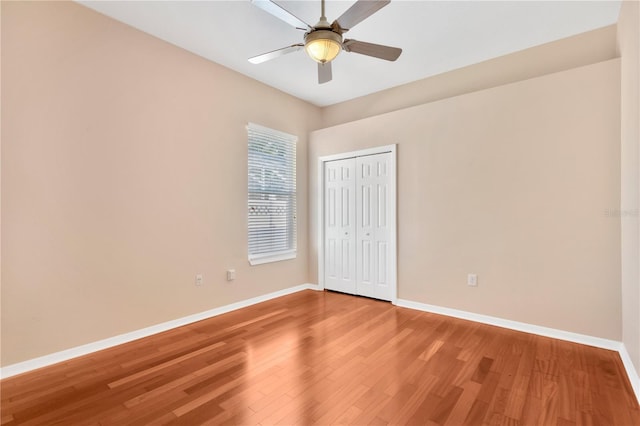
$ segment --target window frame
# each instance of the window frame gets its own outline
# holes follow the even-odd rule
[[[247,128],[247,212],[247,257],[251,266],[297,258],[297,145],[298,137],[293,135],[253,123],[248,123]],[[285,216],[284,222],[285,234],[286,249],[261,251],[252,254],[251,247],[258,242],[252,239],[252,231],[256,232],[256,229],[252,229],[252,200],[269,195],[273,196],[275,204],[282,203],[293,204],[292,208],[288,206]],[[282,185],[281,190],[270,193],[266,187],[270,182],[262,181],[263,188],[256,190],[255,181],[252,177],[253,173],[259,172],[261,166],[256,163],[256,156],[252,156],[252,143],[259,147],[261,142],[251,139],[257,137],[272,139],[274,143],[289,145],[278,147],[286,152],[283,162],[270,169],[268,165],[263,165],[261,174],[271,173],[275,174],[287,167],[292,167],[285,174],[285,180]],[[285,201],[289,196],[289,202]],[[264,197],[261,201],[265,201]]]

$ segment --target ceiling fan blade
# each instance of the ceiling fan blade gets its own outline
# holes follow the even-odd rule
[[[304,30],[311,30],[312,28],[310,25],[303,21],[281,6],[274,2],[270,0],[251,0],[251,3],[272,15],[291,25],[296,28]]]
[[[331,62],[327,62],[323,64],[319,63],[318,64],[318,83],[321,84],[326,83],[332,80],[332,69]]]
[[[338,18],[335,21],[343,31],[349,30],[362,21],[370,16],[383,7],[390,3],[390,0],[359,0],[354,4]]]
[[[305,46],[302,44],[296,44],[266,53],[256,56],[249,58],[248,61],[253,64],[259,64],[278,57],[301,50]]]
[[[345,39],[343,43],[343,47],[345,51],[383,59],[389,61],[396,61],[402,52],[401,48],[387,46],[347,39]]]

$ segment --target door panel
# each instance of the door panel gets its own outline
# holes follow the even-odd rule
[[[356,253],[357,271],[357,294],[390,301],[392,297],[392,288],[389,279],[389,240],[392,235],[388,222],[390,204],[388,199],[390,180],[389,172],[391,165],[392,157],[390,153],[385,153],[356,158],[356,168],[360,171],[356,184],[358,188],[356,204],[361,222],[356,224],[356,237],[358,241],[358,247],[368,247],[368,250],[361,250]]]
[[[371,187],[367,185],[359,187],[361,188],[362,196],[360,206],[361,218],[361,222],[362,226],[367,227],[371,227]]]
[[[361,240],[362,246],[361,254],[362,258],[361,265],[369,265],[371,261],[371,240]],[[371,285],[371,273],[370,268],[360,266],[361,273],[358,282],[362,284],[359,285]]]
[[[382,241],[378,241],[378,264],[377,285],[384,285],[388,284],[387,273],[388,244]]]
[[[325,230],[325,285],[327,289],[356,294],[356,262],[355,255],[356,251],[355,218],[355,158],[325,163]]]
[[[387,192],[387,186],[378,184],[378,215],[377,220],[378,218],[378,228],[386,228],[387,224]]]

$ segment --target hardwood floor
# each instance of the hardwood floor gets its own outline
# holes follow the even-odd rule
[[[1,386],[1,425],[128,425],[309,424],[516,425],[640,425],[640,410],[616,352],[571,343],[397,307],[384,302],[327,292],[308,291],[297,293],[2,381]]]

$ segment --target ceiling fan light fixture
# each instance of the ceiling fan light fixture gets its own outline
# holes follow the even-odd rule
[[[342,36],[330,30],[317,30],[307,34],[305,37],[305,49],[308,55],[315,61],[322,64],[329,62],[335,59],[342,49]]]

